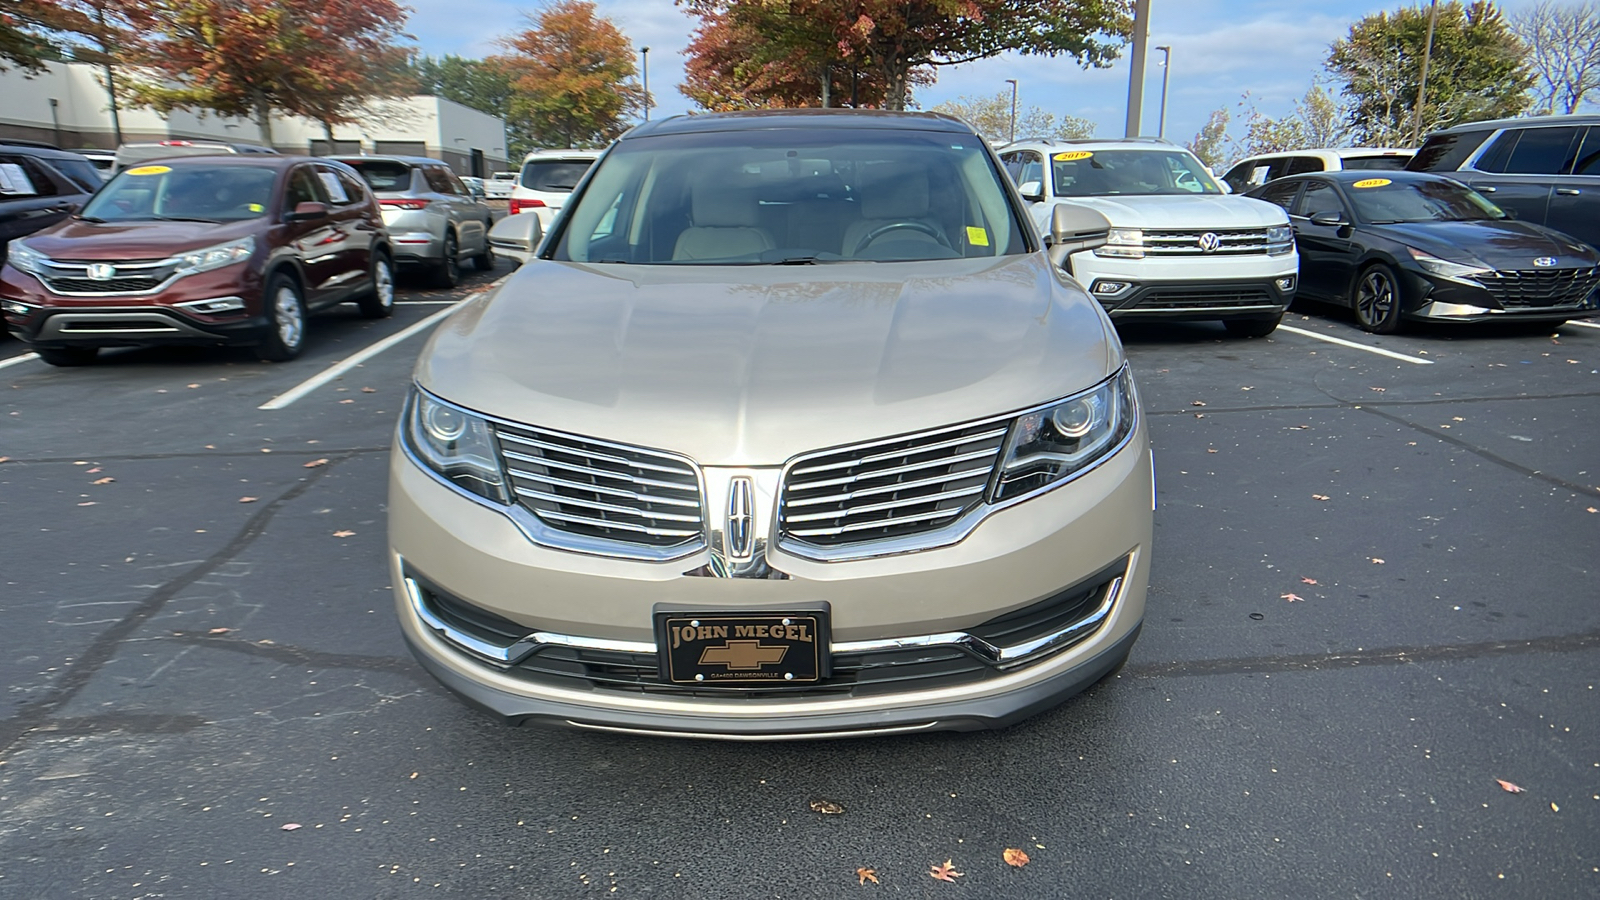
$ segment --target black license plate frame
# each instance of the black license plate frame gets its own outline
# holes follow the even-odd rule
[[[782,610],[749,610],[658,608],[653,612],[660,680],[667,684],[738,688],[776,688],[817,684],[830,676],[831,611],[826,604],[785,606]]]

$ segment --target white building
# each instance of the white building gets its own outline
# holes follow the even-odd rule
[[[334,127],[332,148],[328,144],[321,124],[296,117],[273,116],[273,145],[281,152],[295,154],[397,154],[433,157],[449,163],[459,174],[482,176],[509,168],[504,120],[435,96],[419,95],[400,99],[374,102],[357,122]],[[77,63],[49,64],[44,72],[31,76],[13,67],[0,74],[0,141],[9,138],[48,142],[67,149],[93,147],[111,149],[117,146],[109,102],[100,67]],[[261,145],[260,129],[253,120],[177,110],[165,115],[149,109],[121,109],[119,116],[123,141],[205,139]]]

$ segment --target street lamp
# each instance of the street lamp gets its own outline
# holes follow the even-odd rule
[[[1163,78],[1158,129],[1158,137],[1164,138],[1166,115],[1167,95],[1170,71],[1171,46],[1157,46],[1155,49],[1163,52]]]
[[[1018,83],[1017,79],[1005,79],[1006,83],[1011,84],[1011,98],[1010,115],[1008,133],[1008,142],[1015,142],[1015,135]]]
[[[648,55],[650,48],[646,46],[641,47],[642,65],[642,78],[644,97],[644,120],[649,122],[650,116],[651,101],[648,82]]]

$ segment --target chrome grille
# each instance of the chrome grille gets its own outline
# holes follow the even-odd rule
[[[98,263],[49,260],[44,262],[39,278],[54,293],[65,295],[86,295],[145,294],[154,292],[170,280],[176,272],[179,264],[173,260],[141,261],[112,261],[103,264],[112,266],[112,277],[104,279],[89,278],[90,267]]]
[[[1571,268],[1567,269],[1504,270],[1474,277],[1504,309],[1520,309],[1567,306],[1581,303],[1600,283],[1600,277],[1594,268]]]
[[[836,546],[923,533],[941,528],[982,502],[1009,425],[1009,419],[967,425],[813,454],[797,460],[786,472],[780,500],[779,528],[783,536],[815,545]]]
[[[631,544],[665,547],[694,542],[703,536],[701,494],[697,469],[687,460],[668,453],[498,422],[495,427],[504,467],[518,502],[554,529]]]
[[[1144,251],[1147,255],[1188,256],[1267,254],[1268,250],[1268,238],[1266,229],[1229,230],[1221,229],[1198,229],[1194,230],[1143,230]],[[1208,233],[1216,234],[1220,245],[1213,251],[1201,250],[1201,237]]]

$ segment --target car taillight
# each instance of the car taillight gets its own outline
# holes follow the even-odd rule
[[[527,209],[543,208],[547,205],[541,200],[537,199],[519,199],[513,198],[509,200],[508,214],[517,214]]]
[[[431,201],[418,199],[380,199],[380,205],[384,207],[408,210],[421,210],[427,208]]]

